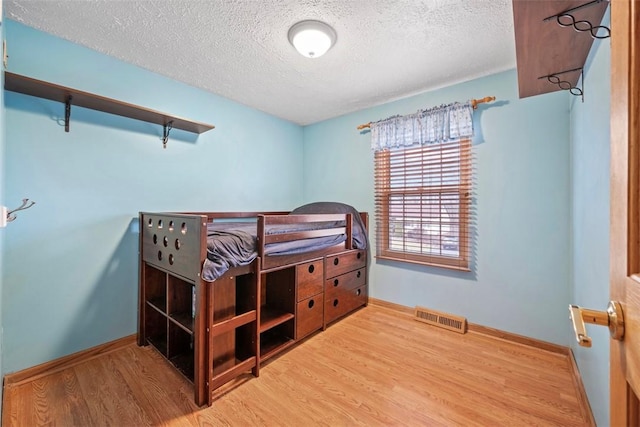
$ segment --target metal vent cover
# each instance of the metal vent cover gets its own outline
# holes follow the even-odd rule
[[[467,322],[466,318],[422,307],[416,306],[415,311],[415,320],[456,332],[464,334],[467,329]]]

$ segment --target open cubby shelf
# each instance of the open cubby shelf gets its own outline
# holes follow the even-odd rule
[[[260,323],[260,332],[262,333],[294,318],[294,314],[269,307],[264,306],[261,308]]]
[[[194,319],[190,313],[177,313],[172,315],[168,318],[185,331],[191,334],[193,333],[194,325]]]
[[[144,267],[145,285],[144,291],[145,299],[145,315],[144,319],[146,342],[152,345],[184,375],[191,381],[194,382],[194,340],[193,336],[194,320],[192,313],[193,285],[166,273],[145,263]]]
[[[166,357],[167,353],[167,342],[166,335],[164,336],[157,336],[149,337],[147,338],[147,342],[157,349],[162,355]]]
[[[266,360],[293,345],[296,341],[292,338],[284,336],[279,336],[275,337],[271,337],[268,339],[262,339],[261,342],[260,357],[262,361]]]
[[[147,304],[161,313],[166,315],[166,298],[155,298],[147,300]]]
[[[173,357],[169,360],[176,368],[180,372],[188,379],[193,383],[194,375],[194,356],[193,351],[189,352],[185,352]]]

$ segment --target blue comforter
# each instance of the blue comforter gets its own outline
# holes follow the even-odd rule
[[[202,274],[203,279],[207,281],[214,281],[232,267],[250,264],[257,256],[257,222],[216,222],[208,224],[207,257],[204,262]],[[358,213],[353,207],[339,203],[327,202],[319,202],[297,208],[290,214],[330,214],[353,213],[353,248],[363,249],[367,248],[367,236],[365,228]],[[336,234],[336,235],[270,244],[265,246],[265,255],[286,255],[302,253],[330,247],[346,241],[346,234]],[[271,226],[265,233],[272,234],[295,231],[304,231],[321,228],[344,227],[344,221],[333,223],[320,223]]]

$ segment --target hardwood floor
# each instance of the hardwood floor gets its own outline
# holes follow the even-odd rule
[[[370,305],[272,360],[261,368],[260,379],[247,375],[217,391],[214,406],[200,408],[193,404],[192,386],[165,362],[152,348],[129,345],[75,366],[25,384],[8,387],[4,390],[3,426],[34,426],[38,425],[79,426],[104,425],[127,426],[149,425],[194,426],[315,425],[338,426],[351,425],[504,426],[527,425],[550,426],[589,426],[588,416],[580,406],[578,391],[574,388],[567,356],[470,332],[462,335],[416,322],[406,315],[384,308]]]

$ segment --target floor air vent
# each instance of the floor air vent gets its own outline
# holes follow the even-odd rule
[[[415,311],[415,320],[420,321],[435,326],[461,333],[466,333],[467,325],[466,318],[440,312],[422,307],[416,306]]]

